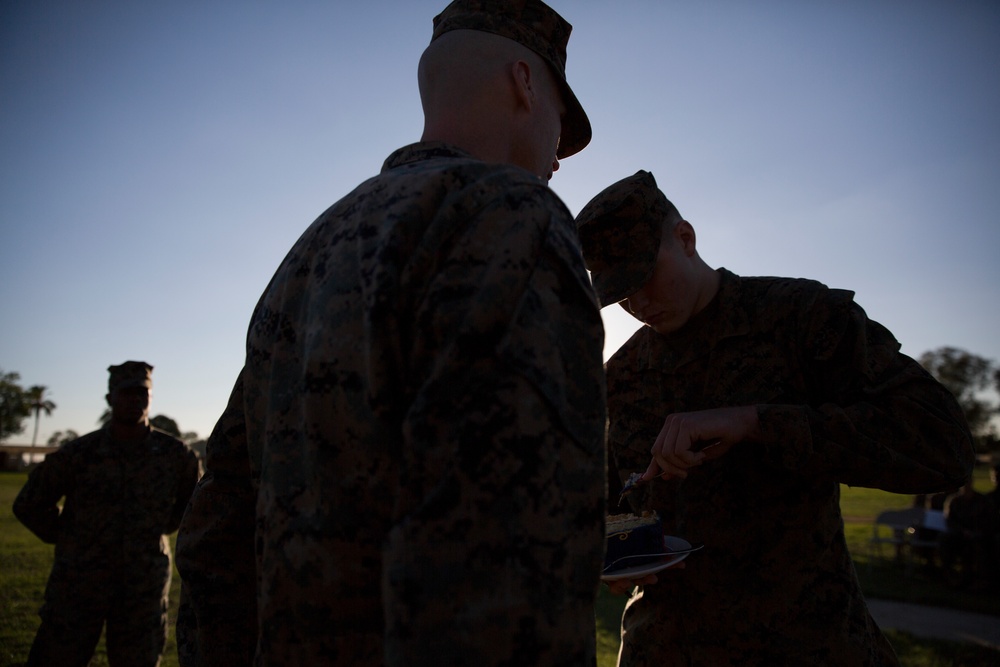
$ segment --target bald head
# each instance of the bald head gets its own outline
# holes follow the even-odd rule
[[[531,50],[508,38],[476,30],[453,30],[434,40],[423,53],[418,66],[418,83],[425,120],[422,140],[451,143],[486,161],[515,164],[529,169],[544,177],[557,167],[554,156],[555,144],[541,169],[528,165],[520,155],[533,149],[550,150],[546,145],[534,146],[537,141],[528,130],[532,124],[538,124],[539,104],[562,104],[558,86],[545,61]]]
[[[487,91],[495,81],[505,75],[508,67],[519,59],[537,61],[542,61],[527,48],[507,38],[486,32],[471,30],[454,30],[434,40],[424,51],[418,64],[418,83],[425,113],[435,111],[438,106]]]

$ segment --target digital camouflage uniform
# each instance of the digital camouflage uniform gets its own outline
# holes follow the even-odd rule
[[[108,658],[111,666],[157,666],[165,643],[169,584],[171,579],[170,548],[166,535],[176,530],[199,474],[198,458],[182,441],[153,428],[143,441],[119,442],[112,438],[109,426],[76,439],[52,453],[32,471],[14,503],[14,515],[44,542],[55,544],[55,558],[40,612],[42,623],[32,648],[29,665],[86,665],[98,643],[105,621]],[[56,504],[64,497],[62,512]]]
[[[387,159],[382,171],[324,213],[295,244],[262,297],[249,328],[246,367],[210,446],[208,471],[191,504],[179,540],[179,563],[199,624],[239,627],[242,621],[228,600],[249,598],[250,572],[217,574],[218,564],[244,565],[253,557],[249,541],[255,502],[260,664],[348,664],[589,665],[594,663],[594,601],[602,559],[605,497],[603,329],[569,212],[543,181],[518,168],[484,163],[450,146],[424,143],[402,148]],[[216,477],[212,457],[218,453],[223,473]]]
[[[544,181],[517,167],[485,163],[450,145],[422,142],[390,155],[381,172],[325,212],[295,244],[258,303],[248,331],[246,364],[208,446],[208,472],[192,498],[178,538],[178,565],[184,581],[178,639],[184,665],[246,664],[254,650],[259,665],[497,664],[592,665],[595,659],[594,603],[603,553],[605,402],[601,360],[604,328],[583,264],[572,218]],[[581,151],[591,138],[590,123],[564,76],[570,25],[539,0],[455,0],[434,19],[433,40],[453,30],[468,29],[500,35],[532,50],[548,63],[565,105],[557,158]]]
[[[644,325],[607,363],[609,426],[609,497],[613,499],[630,473],[648,468],[651,448],[668,414],[755,404],[762,441],[736,444],[725,454],[691,470],[686,480],[654,480],[627,497],[633,511],[656,510],[661,514],[666,532],[706,546],[686,560],[686,569],[661,573],[658,583],[637,588],[623,615],[620,665],[631,667],[682,665],[714,666],[896,665],[896,656],[867,610],[846,545],[839,505],[840,483],[913,495],[955,488],[969,477],[973,462],[972,438],[955,399],[912,359],[900,353],[896,339],[853,302],[853,293],[802,279],[740,277],[720,268],[720,289],[712,301],[677,331],[665,336]],[[584,249],[603,305],[624,299],[647,279],[655,258],[666,201],[647,172],[640,172],[598,196],[577,217]],[[615,268],[639,257],[624,273]],[[616,229],[606,234],[597,221]],[[615,199],[625,204],[612,213]]]
[[[241,371],[231,395],[229,402],[207,442],[205,472],[197,486],[178,532],[176,543],[176,564],[182,579],[181,595],[176,630],[179,663],[183,667],[252,665],[257,640],[256,569],[254,542],[256,493],[246,446],[246,428],[243,412],[243,375]]]
[[[898,344],[888,330],[868,319],[847,290],[830,290],[814,281],[774,278],[740,278],[722,269],[722,284],[716,299],[681,330],[665,337],[644,326],[608,363],[609,449],[620,479],[649,465],[651,446],[667,414],[730,406],[757,405],[763,442],[737,445],[723,456],[693,470],[686,480],[656,481],[634,497],[636,508],[660,511],[668,533],[706,544],[704,550],[687,560],[686,570],[661,576],[658,584],[641,588],[630,601],[623,619],[622,665],[895,665],[896,657],[869,614],[847,550],[839,504],[840,483],[907,494],[943,490],[961,484],[972,468],[971,440],[956,401],[913,360],[898,352]]]

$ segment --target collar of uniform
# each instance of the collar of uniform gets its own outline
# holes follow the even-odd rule
[[[124,451],[128,453],[133,453],[142,447],[143,443],[148,443],[152,437],[155,428],[147,424],[146,430],[144,435],[140,437],[124,440],[115,438],[112,434],[112,425],[110,421],[101,427],[99,431],[101,434],[101,447],[114,452],[119,452]]]
[[[644,368],[653,369],[668,367],[677,368],[711,351],[718,341],[728,337],[742,335],[749,331],[749,317],[742,302],[742,281],[740,277],[724,268],[719,268],[720,282],[718,293],[705,309],[699,313],[678,331],[665,335],[658,334],[649,327],[645,327],[646,334],[639,357]]]
[[[450,158],[475,159],[473,155],[457,147],[447,143],[434,141],[435,142],[419,142],[405,146],[393,152],[385,161],[382,167],[382,172],[408,164],[435,158]]]

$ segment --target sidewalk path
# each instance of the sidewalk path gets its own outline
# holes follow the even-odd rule
[[[876,599],[866,599],[867,603],[872,615],[881,628],[898,630],[922,637],[974,643],[1000,651],[1000,617],[963,611]]]

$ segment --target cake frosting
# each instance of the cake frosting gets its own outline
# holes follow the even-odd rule
[[[656,512],[647,511],[640,515],[628,514],[608,515],[606,522],[606,552],[603,569],[606,573],[616,570],[659,560],[666,551],[664,543],[661,519]]]

